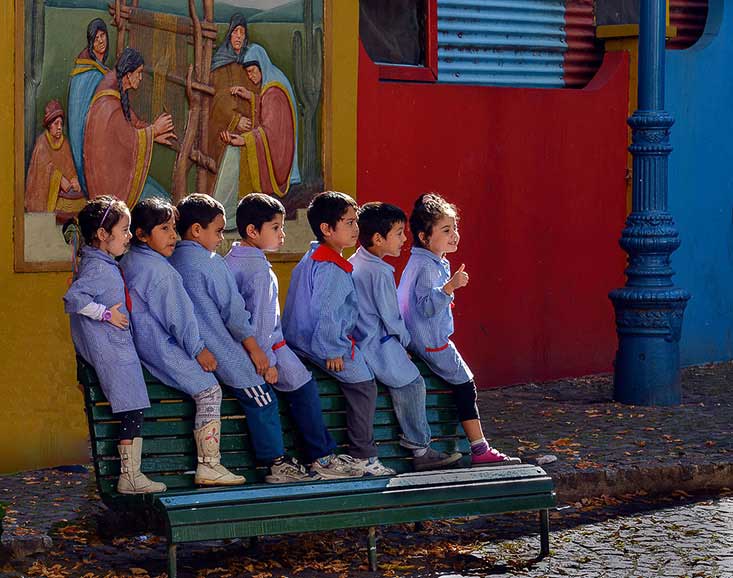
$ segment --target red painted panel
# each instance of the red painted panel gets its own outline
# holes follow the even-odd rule
[[[625,218],[626,120],[628,85],[628,62],[625,53],[609,54],[590,86],[584,90],[515,89],[379,81],[377,68],[362,49],[360,56],[358,100],[357,191],[359,201],[386,200],[409,210],[418,193],[437,190],[461,208],[461,248],[452,258],[455,267],[464,261],[472,282],[456,295],[456,342],[476,374],[478,386],[487,386],[609,371],[616,346],[613,311],[606,293],[623,284],[624,257],[617,243]]]

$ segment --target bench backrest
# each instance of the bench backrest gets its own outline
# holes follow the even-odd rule
[[[196,449],[192,432],[195,407],[190,397],[161,383],[145,370],[151,406],[145,413],[142,470],[155,479],[166,483],[170,491],[194,489],[193,472],[196,466]],[[85,391],[85,405],[89,424],[92,453],[98,488],[103,501],[112,507],[124,502],[126,508],[136,501],[143,502],[139,497],[120,496],[115,490],[120,465],[117,451],[118,423],[98,383],[94,369],[81,358],[77,358],[77,376]],[[225,386],[222,405],[222,436],[221,441],[222,463],[235,472],[246,476],[248,484],[262,481],[265,472],[255,464],[245,420],[239,405]],[[418,363],[427,385],[427,414],[433,437],[433,447],[438,450],[467,452],[468,445],[460,430],[450,388],[443,380],[432,374],[424,364]],[[399,445],[400,431],[388,391],[380,384],[375,423],[375,438],[378,444],[380,459],[399,473],[411,471],[411,453]],[[345,400],[335,380],[315,367],[309,366],[318,382],[325,422],[342,453],[346,444]],[[281,416],[285,445],[288,453],[301,459],[298,433],[281,402]]]

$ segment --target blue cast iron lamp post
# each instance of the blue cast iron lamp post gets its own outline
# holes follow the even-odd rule
[[[643,405],[677,405],[681,400],[679,369],[679,343],[685,306],[690,296],[685,290],[674,287],[672,280],[671,255],[680,245],[679,235],[668,209],[667,196],[668,158],[672,148],[668,139],[674,119],[664,109],[665,40],[665,0],[641,0],[639,51],[638,108],[628,121],[632,131],[632,143],[629,149],[633,157],[632,209],[621,236],[620,245],[628,254],[627,281],[625,286],[609,293],[615,309],[619,345],[615,360],[614,399],[624,403]]]

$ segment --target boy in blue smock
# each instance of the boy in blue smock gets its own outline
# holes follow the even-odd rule
[[[268,382],[263,377],[270,366],[269,359],[257,342],[244,301],[223,258],[214,252],[222,241],[225,224],[225,211],[220,202],[205,194],[193,194],[182,200],[177,207],[179,215],[177,227],[181,239],[169,261],[182,277],[184,286],[194,305],[195,315],[203,341],[217,360],[216,376],[224,383],[229,385],[244,411],[257,461],[268,465],[270,470],[264,479],[269,483],[284,483],[311,479],[304,467],[285,455],[277,399]]]
[[[388,387],[402,432],[400,444],[414,453],[413,467],[418,471],[437,469],[453,466],[462,458],[462,454],[440,452],[430,447],[431,432],[426,413],[426,386],[422,377],[405,350],[412,340],[400,313],[393,267],[384,260],[385,256],[398,257],[406,240],[404,231],[407,219],[405,213],[396,206],[373,201],[362,206],[359,211],[359,248],[349,260],[353,267],[353,277],[356,289],[359,316],[354,335],[357,345],[377,380]]]
[[[291,347],[306,356],[337,379],[346,400],[346,416],[349,445],[348,456],[343,456],[366,475],[393,475],[394,471],[380,463],[373,435],[373,426],[376,408],[377,389],[374,377],[354,339],[354,331],[358,317],[356,288],[351,274],[353,267],[342,255],[343,250],[356,244],[359,231],[355,200],[342,193],[329,191],[316,195],[308,207],[307,215],[310,226],[317,239],[293,270],[283,317],[284,338]]]
[[[324,423],[317,385],[311,374],[284,339],[281,327],[278,280],[265,254],[279,250],[285,239],[284,223],[285,209],[277,199],[265,194],[253,193],[245,196],[239,203],[236,214],[236,222],[241,241],[234,244],[225,258],[250,315],[255,339],[261,344],[270,362],[264,378],[281,393],[280,399],[285,401],[301,436],[307,461],[315,472],[325,479],[333,479],[359,476],[362,472],[352,467],[343,457],[333,454],[336,446]]]

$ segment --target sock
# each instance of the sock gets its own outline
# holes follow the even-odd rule
[[[412,449],[414,457],[420,457],[424,456],[427,452],[429,448],[420,448],[416,449]]]
[[[479,439],[471,442],[470,441],[471,450],[472,455],[481,455],[485,453],[489,450],[489,446],[487,440],[483,437]]]

